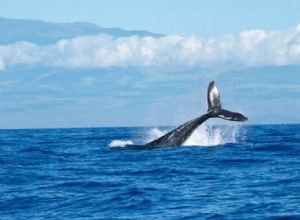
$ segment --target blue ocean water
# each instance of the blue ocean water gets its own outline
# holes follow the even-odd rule
[[[168,128],[89,128],[65,129],[0,130],[0,219],[153,219],[300,219],[300,125],[249,125],[245,126],[204,126],[198,129],[186,145],[201,145],[163,148],[151,150],[131,150],[122,146],[126,143],[142,144],[164,133]]]

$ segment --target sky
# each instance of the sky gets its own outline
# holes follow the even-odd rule
[[[0,17],[16,19],[35,19],[52,22],[90,22],[102,27],[117,27],[127,30],[143,30],[166,35],[159,37],[146,36],[114,37],[107,35],[81,36],[70,39],[61,39],[51,45],[40,45],[33,42],[18,42],[0,46],[0,119],[2,128],[78,127],[177,125],[206,111],[206,94],[207,84],[212,80],[216,80],[221,94],[223,106],[230,110],[242,112],[250,118],[249,124],[300,123],[300,12],[300,1],[254,1],[222,0],[202,1],[198,0],[130,1],[113,0],[107,1],[94,0],[84,1],[28,0],[0,1]]]
[[[69,22],[82,21],[91,22],[103,27],[120,27],[129,30],[146,30],[157,33],[188,35],[215,35],[236,34],[243,30],[253,29],[278,30],[297,25],[300,19],[299,9],[300,3],[298,0],[287,0],[283,1],[279,0],[211,0],[189,0],[185,1],[179,0],[130,0],[126,1],[122,0],[34,0],[0,0],[0,16],[9,18],[32,19],[38,19],[55,22]]]

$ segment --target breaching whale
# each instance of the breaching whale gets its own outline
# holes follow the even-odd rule
[[[194,130],[204,122],[210,118],[221,118],[226,120],[242,122],[248,120],[247,117],[239,113],[230,111],[223,109],[221,103],[220,98],[220,94],[216,86],[215,81],[210,82],[208,87],[207,94],[208,109],[206,113],[196,118],[185,123],[173,130],[169,132],[161,137],[142,146],[126,145],[131,148],[135,148],[150,149],[160,147],[180,146],[191,136]]]

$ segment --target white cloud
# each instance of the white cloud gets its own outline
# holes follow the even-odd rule
[[[213,37],[187,36],[180,36],[172,35],[159,38],[137,36],[114,38],[108,35],[86,36],[69,39],[64,39],[53,45],[41,46],[26,42],[20,42],[10,45],[4,45],[0,46],[0,70],[2,70],[7,66],[19,64],[32,64],[74,68],[99,68],[116,66],[121,67],[169,66],[184,67],[210,67],[208,68],[232,67],[237,68],[270,65],[300,65],[300,25],[286,30],[278,31],[252,30],[243,31],[237,35],[228,35]]]

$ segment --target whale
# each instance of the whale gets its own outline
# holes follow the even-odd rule
[[[151,149],[161,147],[169,147],[180,146],[184,144],[185,142],[200,125],[206,121],[211,118],[220,118],[226,120],[239,122],[243,122],[248,120],[248,118],[242,114],[237,112],[233,112],[222,108],[220,97],[220,93],[217,88],[215,81],[211,81],[208,86],[207,93],[207,99],[208,109],[206,113],[181,125],[173,130],[160,137],[157,139],[145,144],[141,146],[135,145],[131,145],[133,146],[128,145],[128,147],[135,149]]]

